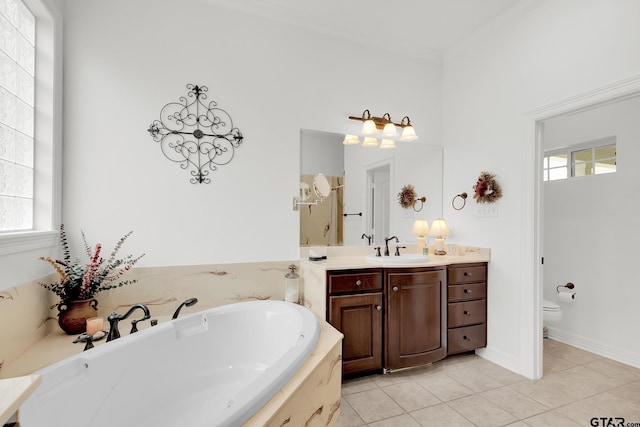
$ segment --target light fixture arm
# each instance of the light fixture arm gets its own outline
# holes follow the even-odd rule
[[[392,123],[396,126],[403,127],[412,126],[410,120],[408,116],[403,117],[402,122],[398,123],[393,122],[391,118],[389,113],[385,113],[382,117],[371,116],[371,112],[367,109],[363,111],[363,112],[361,117],[353,116],[349,116],[348,119],[364,122],[368,120],[372,120],[375,124],[377,129],[383,129],[386,124]],[[406,118],[406,123],[404,122]]]

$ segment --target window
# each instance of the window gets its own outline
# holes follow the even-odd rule
[[[0,179],[0,231],[29,230],[33,228],[34,127],[35,47],[35,17],[20,0],[0,2]]]
[[[62,99],[62,17],[54,2],[37,0],[0,0],[0,256],[48,247],[56,247],[57,231],[61,219],[60,210],[61,188],[60,150]]]
[[[604,174],[616,172],[616,137],[601,139],[557,150],[552,150],[545,152],[543,163],[543,181],[551,181],[583,176]]]

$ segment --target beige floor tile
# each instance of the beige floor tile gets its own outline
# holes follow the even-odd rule
[[[486,375],[501,383],[501,385],[508,385],[527,380],[526,378],[514,372],[500,366],[490,363],[490,364],[482,368],[482,372]]]
[[[564,344],[560,343],[553,347],[545,350],[550,354],[578,365],[595,362],[602,359],[602,357],[578,348]]]
[[[574,363],[556,356],[548,352],[544,352],[543,357],[543,375],[547,375],[547,374],[552,372],[556,372],[568,369],[578,366]]]
[[[412,411],[441,403],[441,401],[414,381],[410,381],[383,387],[382,390],[387,394],[407,412],[411,412]]]
[[[522,421],[517,421],[517,422],[510,424],[504,427],[528,427],[530,426]]]
[[[634,420],[640,422],[640,403],[635,403],[627,399],[622,398],[611,393],[607,392],[606,393],[602,393],[587,399],[589,404],[603,411],[603,413],[620,414],[630,420]]]
[[[474,393],[471,389],[461,384],[444,373],[436,373],[434,374],[414,378],[414,380],[428,391],[444,402],[455,399],[471,395]]]
[[[624,382],[627,383],[640,380],[640,369],[608,359],[603,359],[584,365],[588,368]]]
[[[381,420],[395,416],[400,415],[404,413],[403,409],[385,393],[380,388],[375,389],[352,394],[345,396],[346,399],[360,417],[367,423]]]
[[[343,396],[351,394],[378,388],[374,381],[373,377],[361,377],[363,378],[358,378],[346,380],[343,382],[341,388]]]
[[[545,412],[545,413],[537,415],[533,417],[523,420],[526,424],[532,427],[585,427],[585,424],[579,424],[572,420],[554,412]]]
[[[469,367],[465,369],[458,369],[446,371],[446,375],[455,380],[475,393],[497,388],[502,386],[503,384],[497,381],[476,368],[474,367]]]
[[[531,380],[518,383],[509,386],[519,392],[529,397],[550,408],[556,408],[596,394],[597,390],[587,384],[572,382],[571,378],[561,374],[564,372],[552,373],[539,380]]]
[[[586,384],[590,386],[599,393],[612,389],[625,384],[625,382],[611,377],[591,369],[586,365],[576,367],[558,373],[558,375],[565,377],[567,382],[579,384]]]
[[[366,425],[362,419],[361,419],[351,406],[346,400],[345,398],[341,398],[340,414],[335,427],[358,427]]]
[[[473,423],[472,423],[454,410],[445,404],[440,404],[409,413],[411,416],[419,422],[421,426],[428,427],[474,427]]]
[[[421,427],[420,423],[408,414],[404,414],[399,416],[394,417],[384,420],[375,422],[368,424],[368,427]]]
[[[512,415],[517,419],[524,419],[539,414],[548,410],[548,408],[536,401],[516,391],[509,387],[502,387],[497,389],[487,391],[480,394],[483,397]]]
[[[403,383],[411,380],[411,373],[407,370],[401,371],[378,375],[372,377],[373,382],[379,387],[383,387],[389,385]]]
[[[640,381],[636,381],[616,388],[611,390],[610,393],[627,400],[640,405]]]
[[[447,402],[448,406],[455,410],[478,427],[494,427],[503,426],[519,420],[512,415],[486,399],[479,395],[474,395]]]

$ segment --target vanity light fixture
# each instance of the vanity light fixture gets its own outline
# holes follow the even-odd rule
[[[353,135],[347,134],[344,139],[343,142],[344,145],[351,145],[360,144],[360,141],[358,136],[357,135]]]
[[[349,119],[363,122],[361,134],[365,136],[372,137],[378,133],[378,130],[382,130],[382,138],[391,140],[399,138],[402,141],[412,141],[418,138],[408,116],[403,117],[400,123],[394,123],[389,113],[385,113],[382,117],[373,117],[368,109],[363,111],[361,117],[349,116]],[[355,139],[349,138],[353,135],[346,135],[343,142],[345,145],[354,144]],[[384,142],[380,148],[394,148],[388,142],[385,146]],[[402,134],[399,135],[397,127],[402,128]],[[373,146],[373,144],[366,145],[363,143],[364,146]]]
[[[446,251],[444,249],[444,237],[449,235],[450,233],[444,219],[435,219],[432,224],[427,235],[436,237],[435,240],[436,249],[435,250],[435,255],[446,255]]]
[[[378,146],[378,142],[376,138],[372,137],[365,137],[363,142],[362,145],[364,147],[374,147]]]
[[[380,147],[380,149],[389,149],[394,148],[396,147],[395,142],[391,139],[382,139]]]

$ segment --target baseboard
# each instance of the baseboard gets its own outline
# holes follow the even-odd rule
[[[502,352],[490,347],[486,347],[475,351],[477,355],[487,360],[504,368],[514,372],[520,375],[527,377],[522,371],[522,364],[520,360]]]
[[[631,352],[617,347],[607,345],[579,335],[571,333],[552,327],[548,327],[549,333],[549,338],[556,340],[613,360],[638,368],[640,368],[640,354]]]

